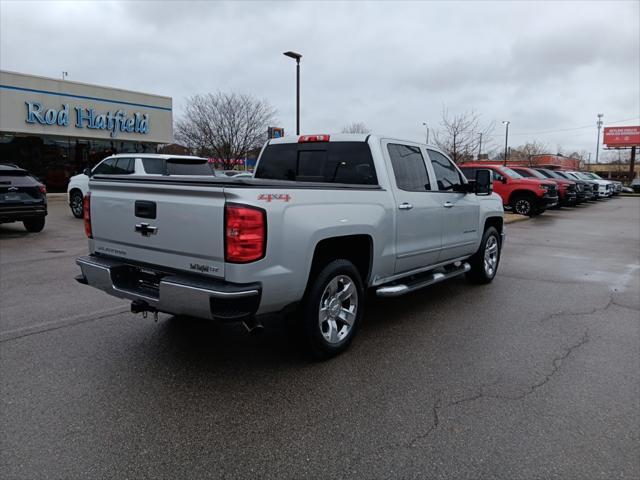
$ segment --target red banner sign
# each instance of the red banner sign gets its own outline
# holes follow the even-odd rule
[[[640,126],[633,126],[629,127],[605,127],[604,132],[603,143],[609,147],[619,147],[640,146]]]

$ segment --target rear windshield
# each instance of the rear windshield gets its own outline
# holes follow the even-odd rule
[[[23,177],[29,175],[27,171],[19,169],[0,169],[0,176],[3,177]]]
[[[303,143],[279,144],[267,146],[261,157],[255,174],[255,178],[312,182],[377,185],[377,178],[370,150],[368,144],[364,142],[324,142],[322,143]]]
[[[147,174],[176,175],[213,175],[213,169],[210,163],[205,159],[158,159],[148,158],[142,159],[144,169]]]

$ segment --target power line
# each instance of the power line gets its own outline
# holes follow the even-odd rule
[[[587,125],[583,126],[577,127],[558,129],[528,132],[514,132],[509,135],[520,135],[518,136],[527,135],[536,135],[552,133],[556,133],[568,131],[571,131],[594,128],[593,125]],[[639,119],[640,117],[633,117],[630,118],[607,122],[608,125],[625,122],[633,120]],[[501,134],[488,135],[494,137],[501,137]]]

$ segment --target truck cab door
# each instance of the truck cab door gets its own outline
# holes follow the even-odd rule
[[[396,250],[395,273],[402,273],[437,263],[442,243],[442,208],[440,204],[438,194],[434,193],[421,147],[417,144],[384,142],[383,149],[389,160],[391,182],[394,186],[393,191],[396,213]]]
[[[438,195],[443,213],[443,228],[442,247],[439,262],[442,262],[473,254],[477,247],[479,238],[483,233],[479,224],[480,211],[478,198],[475,194],[463,192],[465,181],[462,174],[451,160],[436,150],[428,149],[428,154],[437,184]]]

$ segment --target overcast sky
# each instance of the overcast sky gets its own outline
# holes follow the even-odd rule
[[[502,144],[505,135],[501,120],[510,120],[510,146],[534,140],[546,143],[553,149],[596,151],[596,113],[604,113],[605,125],[640,125],[640,1],[532,2],[318,2],[278,3],[274,1],[222,3],[207,2],[131,1],[119,3],[0,1],[0,67],[5,70],[56,77],[65,69],[72,80],[172,96],[174,101],[174,115],[180,115],[186,96],[220,90],[247,93],[266,99],[277,109],[280,125],[293,134],[295,125],[295,62],[281,54],[288,49],[302,53],[302,131],[308,133],[336,132],[348,122],[363,121],[372,131],[416,140],[424,138],[423,122],[437,128],[443,106],[453,113],[475,109],[486,123],[496,122],[494,148]]]

